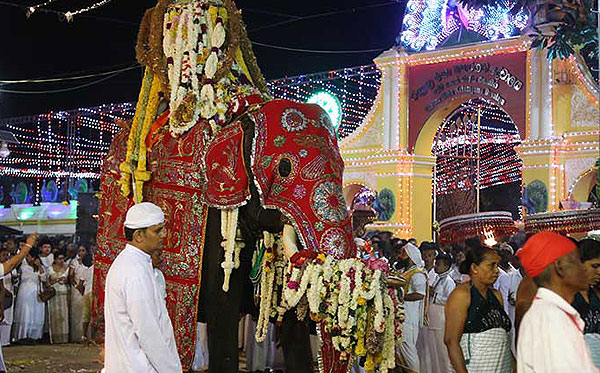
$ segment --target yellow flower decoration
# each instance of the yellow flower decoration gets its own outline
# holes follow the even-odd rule
[[[136,111],[133,119],[128,138],[127,145],[126,160],[120,164],[119,168],[121,172],[121,177],[119,181],[122,195],[128,197],[131,192],[130,184],[132,175],[134,172],[134,168],[132,162],[139,139],[140,124],[143,120],[146,111],[146,107],[151,88],[151,84],[153,80],[153,74],[150,68],[146,68],[136,107]]]
[[[137,201],[134,202],[138,203],[143,201],[143,188],[144,182],[150,181],[150,172],[146,171],[147,161],[147,149],[145,140],[157,116],[157,112],[159,103],[161,84],[159,77],[154,77],[152,81],[152,85],[150,90],[148,103],[146,109],[142,129],[138,140],[139,146],[137,169],[135,173],[136,187],[137,191],[136,196]]]

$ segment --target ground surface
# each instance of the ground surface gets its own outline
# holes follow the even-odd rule
[[[102,349],[99,347],[87,347],[82,345],[72,344],[67,344],[63,345],[45,345],[23,346],[11,346],[2,348],[8,372],[63,373],[78,373],[99,372],[102,368],[103,364]]]
[[[102,348],[97,346],[93,347],[88,347],[76,344],[65,344],[61,345],[37,345],[29,346],[15,345],[2,348],[6,365],[9,372],[14,373],[19,372],[26,373],[95,373],[100,371],[103,366]],[[240,360],[241,360],[240,368],[245,367],[243,355]]]

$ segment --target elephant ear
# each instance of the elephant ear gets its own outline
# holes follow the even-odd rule
[[[273,100],[266,104],[258,111],[252,114],[255,125],[255,133],[251,167],[263,207],[277,209],[282,213],[294,228],[303,247],[310,251],[326,253],[339,259],[353,257],[355,252],[351,221],[342,192],[343,161],[339,152],[336,136],[327,120],[327,114],[317,105],[296,103],[288,100]]]

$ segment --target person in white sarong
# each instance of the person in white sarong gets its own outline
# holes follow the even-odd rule
[[[421,339],[423,342],[420,347],[419,352],[421,373],[429,373],[448,372],[452,369],[444,341],[445,322],[444,307],[451,292],[455,289],[456,285],[451,276],[452,268],[452,258],[446,254],[439,254],[436,258],[434,269],[437,275],[436,279],[430,290],[428,313],[428,326],[422,329],[423,335]]]
[[[0,265],[0,279],[4,278],[6,274],[10,273],[14,270],[16,266],[20,264],[26,256],[30,256],[30,251],[36,243],[38,238],[37,233],[34,233],[28,237],[25,243],[22,243],[20,251],[11,258],[2,261]],[[0,373],[7,373],[7,368],[4,359],[2,348],[0,345]],[[4,321],[4,312],[3,308],[0,311],[0,321]],[[2,290],[2,297],[3,299],[6,293]],[[37,252],[34,252],[34,256],[38,256]],[[34,260],[32,256],[31,261]],[[1,304],[0,307],[3,307]]]
[[[84,289],[83,302],[82,319],[83,341],[86,342],[90,340],[92,336],[90,334],[89,326],[91,318],[91,305],[92,301],[91,298],[93,286],[93,275],[94,271],[93,260],[93,256],[91,252],[88,252],[82,260],[85,270],[83,274],[84,284],[83,282]]]
[[[15,282],[18,281],[18,271],[15,269],[6,274],[2,280],[6,292],[12,294],[12,302],[11,306],[4,310],[4,320],[0,324],[0,343],[2,347],[9,346],[11,343],[11,333],[14,317],[14,313],[16,297],[15,288]],[[6,262],[9,258],[9,254],[8,250],[4,249],[0,251],[0,263]]]
[[[42,338],[43,332],[45,308],[45,304],[39,300],[38,294],[41,288],[41,281],[45,276],[44,268],[39,258],[39,251],[36,249],[31,251],[23,262],[20,268],[20,284],[16,298],[13,328],[14,338],[17,340],[37,340]]]
[[[427,326],[427,319],[426,314],[427,310],[428,296],[427,274],[424,270],[424,265],[419,248],[409,243],[403,247],[401,259],[409,261],[409,269],[401,275],[406,281],[403,290],[403,294],[405,309],[405,319],[403,327],[402,343],[400,348],[401,358],[401,367],[408,372],[419,372],[420,368],[419,357],[417,347],[417,342],[420,330],[423,326]]]
[[[247,315],[245,325],[246,369],[251,372],[258,371],[263,371],[267,369],[279,370],[283,370],[285,366],[284,358],[282,349],[275,344],[275,325],[269,322],[267,334],[264,341],[260,342],[256,342],[256,323],[249,314]]]
[[[207,323],[197,322],[196,342],[196,346],[193,363],[192,364],[192,371],[203,371],[208,370],[209,360],[207,330]]]
[[[457,286],[448,299],[445,308],[445,334],[444,339],[452,366],[457,373],[512,373],[512,354],[510,348],[510,335],[511,323],[503,307],[502,293],[492,288],[498,277],[498,266],[500,258],[496,251],[486,246],[473,247],[467,251],[465,260],[461,265],[459,272],[470,275],[470,282]]]
[[[71,285],[70,289],[69,310],[69,342],[78,343],[82,342],[83,336],[83,312],[85,281],[85,274],[87,269],[82,262],[83,258],[87,255],[87,249],[84,245],[80,245],[77,250],[77,255],[70,261],[69,270],[69,281]]]
[[[55,290],[55,295],[48,300],[48,311],[50,331],[50,343],[54,344],[65,343],[69,343],[69,321],[68,298],[68,279],[69,269],[64,262],[65,256],[58,253],[53,264],[49,269],[49,275],[47,281],[47,285]]]
[[[49,273],[49,269],[54,262],[54,257],[53,248],[51,243],[47,237],[42,243],[40,247],[40,261],[44,268],[45,276],[41,277],[42,285],[42,289],[39,291],[43,291],[47,285],[47,280]],[[49,315],[48,302],[44,302],[44,315],[43,336],[49,336]]]
[[[182,372],[181,362],[178,353],[171,321],[154,273],[151,256],[154,251],[161,250],[166,233],[164,226],[164,214],[160,207],[148,202],[134,204],[127,212],[125,222],[125,234],[127,241],[125,248],[113,262],[107,274],[105,288],[105,373],[147,373],[151,372],[168,373]]]

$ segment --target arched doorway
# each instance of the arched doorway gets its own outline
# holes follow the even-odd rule
[[[516,220],[520,217],[522,170],[522,162],[514,149],[521,141],[519,133],[511,118],[499,107],[482,99],[471,99],[461,104],[444,119],[438,129],[432,147],[432,154],[436,158],[433,175],[433,211],[436,222],[454,216],[487,211],[509,211]]]

